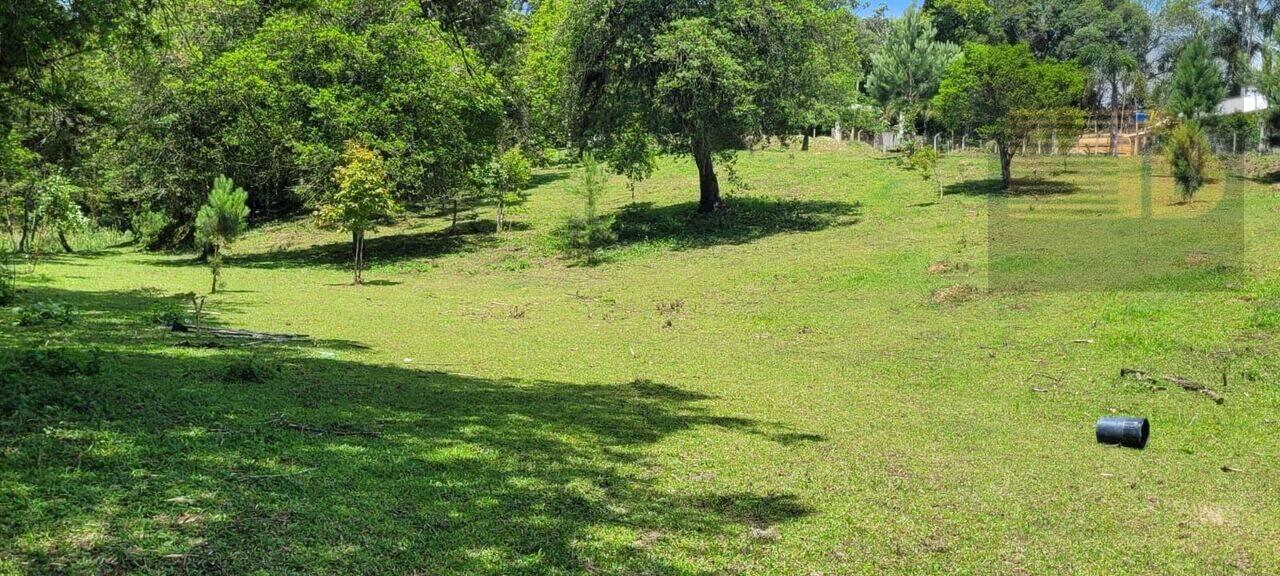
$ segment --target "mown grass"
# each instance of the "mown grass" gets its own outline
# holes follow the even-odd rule
[[[992,197],[988,160],[978,155],[946,159],[947,196],[871,151],[820,146],[813,152],[774,150],[742,155],[736,170],[751,188],[733,193],[729,212],[707,218],[693,213],[696,173],[687,161],[668,161],[632,195],[621,181],[612,182],[607,208],[617,214],[619,241],[596,266],[581,266],[557,256],[551,231],[577,204],[569,171],[545,172],[513,231],[494,236],[488,209],[452,232],[444,218],[411,219],[368,240],[371,286],[350,287],[344,238],[298,221],[254,229],[227,260],[228,290],[210,299],[211,321],[224,326],[312,335],[311,342],[206,349],[204,340],[152,327],[154,303],[207,286],[207,271],[188,256],[142,254],[125,247],[48,259],[24,278],[21,301],[62,300],[80,311],[74,324],[15,327],[13,311],[0,312],[0,343],[7,354],[0,447],[0,573],[776,574],[982,573],[987,574],[1217,574],[1278,572],[1280,437],[1276,350],[1280,194],[1257,182],[1241,184],[1244,249],[1235,262],[1187,252],[1187,237],[1152,252],[1167,260],[1122,287],[1086,281],[1110,276],[1064,267],[1079,286],[990,286],[992,267],[1025,280],[1063,271],[1046,263],[990,258],[992,210],[1035,206],[1062,214],[1057,230],[1085,229],[1093,266],[1105,272],[1139,240],[1108,241],[1081,208],[1137,205],[1142,170],[1136,160],[1096,158],[1015,162],[1021,180],[1014,194]],[[1153,442],[1142,452],[1095,445],[1092,421],[1113,412],[1151,417]],[[1122,366],[1180,375],[1211,385],[1226,397],[1224,405],[1179,389],[1119,378]],[[999,246],[1074,245],[1029,226]],[[1152,219],[1203,207],[1170,205],[1163,184],[1152,184]],[[1167,172],[1155,162],[1152,183]]]

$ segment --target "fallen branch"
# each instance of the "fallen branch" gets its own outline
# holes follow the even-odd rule
[[[310,473],[316,470],[316,468],[304,468],[299,470],[287,472],[269,474],[237,476],[233,474],[230,478],[238,481],[253,480],[287,477]]]
[[[1141,381],[1145,381],[1150,379],[1147,375],[1147,371],[1133,368],[1122,368],[1119,375],[1123,378],[1132,378]]]
[[[256,332],[247,330],[226,328],[193,327],[180,323],[175,323],[171,329],[176,332],[193,333],[225,338],[240,339],[279,343],[309,340],[310,336],[298,334],[283,334]]]
[[[301,432],[318,435],[345,436],[357,436],[373,438],[382,438],[381,434],[377,432],[353,429],[329,428],[318,427],[289,421],[284,419],[282,415],[272,420],[285,428]]]
[[[1198,392],[1205,395],[1218,404],[1222,404],[1226,401],[1219,393],[1209,388],[1179,376],[1173,375],[1165,375],[1163,380],[1176,385],[1187,391]]]

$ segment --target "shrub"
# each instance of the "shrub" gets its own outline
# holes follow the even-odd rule
[[[613,217],[598,215],[598,204],[607,177],[603,166],[588,152],[583,157],[583,165],[578,192],[584,198],[583,214],[569,217],[558,232],[564,250],[568,255],[578,258],[587,263],[598,262],[600,250],[617,239],[613,227]]]
[[[120,390],[92,377],[101,373],[104,364],[103,355],[100,350],[79,351],[51,348],[38,348],[0,358],[0,430],[26,429],[44,420],[66,420],[75,417],[100,418],[108,409],[125,406],[129,403],[119,396]]]
[[[96,348],[85,352],[81,352],[55,348],[37,348],[22,352],[7,366],[11,367],[15,366],[28,374],[40,374],[53,377],[82,376],[98,375],[102,371],[103,353]]]
[[[224,376],[224,381],[235,383],[263,383],[276,377],[279,372],[278,367],[252,357],[233,360],[227,367]]]
[[[918,172],[924,181],[934,181],[938,190],[939,197],[943,197],[944,187],[938,174],[939,154],[935,149],[926,144],[921,144],[913,140],[905,145],[901,154],[897,159],[897,163],[900,169]]]
[[[187,312],[185,307],[178,302],[170,301],[162,301],[152,304],[147,314],[146,319],[149,324],[172,327],[180,325],[185,325],[187,322]]]
[[[6,265],[0,263],[0,306],[7,306],[11,304],[16,300],[17,292],[16,286],[8,272]]]
[[[159,238],[164,229],[169,225],[170,221],[168,217],[162,213],[149,210],[144,210],[134,214],[131,220],[131,226],[135,235],[135,240],[140,246],[147,247],[153,245]]]
[[[77,311],[73,306],[62,302],[54,301],[43,301],[18,309],[19,326],[29,327],[50,324],[57,324],[66,325],[74,322]]]
[[[1204,184],[1206,168],[1211,153],[1202,131],[1196,123],[1186,122],[1174,129],[1169,138],[1168,151],[1173,177],[1184,201],[1189,201]]]

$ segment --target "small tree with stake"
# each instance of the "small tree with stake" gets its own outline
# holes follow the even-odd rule
[[[212,277],[211,293],[216,293],[220,282],[223,250],[232,243],[247,226],[249,211],[246,205],[247,193],[244,189],[236,187],[231,179],[225,176],[218,176],[205,204],[199,209],[196,221],[196,238],[198,246],[205,250]]]
[[[1189,202],[1203,185],[1207,166],[1211,153],[1202,131],[1195,122],[1183,122],[1171,132],[1168,147],[1168,153],[1173,177],[1184,202]]]
[[[525,193],[532,176],[530,163],[519,148],[511,148],[492,161],[483,173],[483,186],[497,202],[496,232],[500,233],[503,231],[508,206],[521,204],[525,199]]]
[[[569,217],[560,231],[566,251],[588,265],[599,261],[599,251],[617,238],[612,229],[613,217],[599,214],[599,203],[608,177],[602,164],[596,160],[592,152],[583,153],[579,186],[577,190],[584,200],[582,214]]]
[[[355,142],[347,142],[344,157],[344,163],[335,169],[333,176],[336,188],[321,201],[315,213],[317,224],[325,228],[334,228],[351,232],[353,245],[354,284],[363,284],[362,272],[364,267],[364,242],[366,232],[375,231],[378,222],[395,214],[399,209],[386,182],[387,178],[383,160],[377,152]]]
[[[904,169],[917,171],[924,181],[935,181],[940,199],[944,196],[944,187],[939,172],[939,165],[940,155],[936,150],[927,145],[922,145],[913,140],[906,144],[901,155],[898,159],[898,166]]]

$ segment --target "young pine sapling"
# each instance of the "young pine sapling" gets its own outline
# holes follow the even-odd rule
[[[212,276],[211,293],[216,293],[220,283],[223,252],[246,229],[249,212],[246,191],[236,187],[231,179],[225,176],[219,176],[215,181],[206,203],[199,210],[196,220],[196,245],[206,252],[207,260]]]
[[[1195,122],[1183,122],[1171,133],[1168,145],[1168,153],[1173,177],[1184,202],[1189,202],[1204,184],[1207,165],[1212,153],[1200,127]]]
[[[608,177],[605,169],[590,152],[583,154],[580,181],[577,191],[583,198],[584,202],[582,215],[571,216],[562,229],[564,244],[567,252],[590,264],[597,262],[599,250],[614,240],[615,236],[612,227],[613,221],[612,216],[599,216],[599,201]]]

